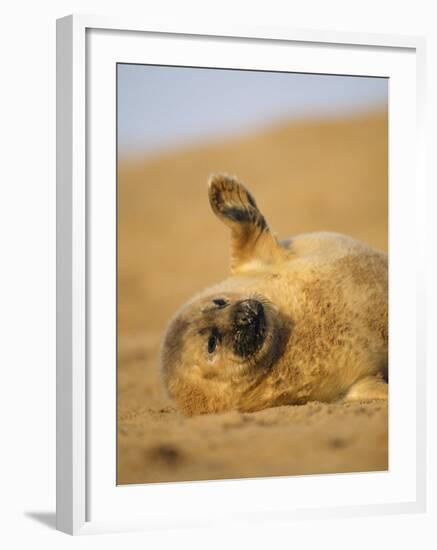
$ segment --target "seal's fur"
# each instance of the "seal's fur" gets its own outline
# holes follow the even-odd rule
[[[347,236],[331,233],[316,233],[300,235],[281,242],[276,239],[248,190],[234,178],[224,175],[215,175],[210,178],[209,197],[212,210],[231,230],[231,276],[224,281],[200,293],[183,306],[169,324],[163,340],[161,359],[163,380],[169,394],[187,415],[228,410],[254,411],[268,407],[289,404],[302,404],[312,400],[323,401],[387,399],[388,332],[387,327],[387,256]]]

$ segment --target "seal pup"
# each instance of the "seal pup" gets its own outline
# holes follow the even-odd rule
[[[340,234],[323,232],[299,235],[283,241],[277,240],[251,194],[236,178],[216,173],[209,179],[209,200],[213,212],[231,231],[231,273],[227,279],[199,293],[182,306],[168,325],[163,340],[161,352],[162,379],[169,395],[185,415],[217,412],[234,409],[247,412],[288,404],[296,405],[314,401],[330,402],[383,399],[388,398],[387,256],[352,238]]]

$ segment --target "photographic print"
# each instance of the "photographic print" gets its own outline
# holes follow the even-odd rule
[[[117,484],[127,484],[379,471],[388,470],[388,78],[127,64],[117,66]]]

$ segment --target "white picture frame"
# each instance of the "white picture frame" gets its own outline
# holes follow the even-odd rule
[[[424,108],[424,70],[425,40],[417,37],[263,28],[187,28],[155,27],[136,21],[76,15],[57,20],[57,529],[72,534],[179,526],[209,525],[225,521],[255,521],[261,514],[264,519],[312,518],[425,511],[426,498],[425,428],[426,424],[425,377],[425,261],[424,240],[425,182],[423,134]],[[255,503],[254,493],[265,492],[265,502],[291,479],[279,479],[177,484],[116,488],[112,437],[115,445],[114,377],[108,382],[98,365],[114,363],[115,354],[109,343],[106,357],[101,343],[113,332],[115,311],[114,272],[97,292],[96,280],[115,267],[111,224],[115,223],[114,201],[103,193],[111,192],[111,184],[102,190],[92,181],[113,181],[115,172],[114,121],[108,115],[114,103],[115,89],[111,88],[111,69],[117,61],[140,61],[143,54],[139,41],[153,40],[153,55],[163,58],[163,63],[183,64],[193,41],[210,41],[210,66],[220,66],[220,47],[237,59],[236,43],[244,46],[240,64],[247,64],[253,48],[258,47],[257,63],[273,66],[272,53],[276,47],[295,47],[297,63],[304,67],[308,55],[330,48],[328,57],[356,75],[366,66],[369,74],[385,75],[397,82],[391,95],[390,138],[390,229],[395,235],[390,237],[390,272],[405,271],[405,275],[391,286],[391,321],[398,336],[389,356],[401,362],[411,357],[416,368],[414,375],[408,372],[391,382],[390,453],[399,457],[403,438],[410,443],[403,453],[404,464],[391,464],[387,477],[319,476],[292,479],[295,500],[277,498],[275,507]],[[414,232],[401,229],[408,193],[414,193],[416,201]],[[370,494],[346,498],[348,485],[355,482],[361,487],[384,487],[378,501]],[[399,241],[407,242],[415,251],[414,261],[408,267],[398,245]],[[210,498],[213,491],[216,507],[205,514],[194,504],[201,499]],[[407,298],[402,306],[408,310],[410,321],[400,321],[400,301],[392,299],[406,290]],[[412,382],[417,390],[410,411],[402,400],[403,392],[411,391]],[[414,329],[415,339],[409,345],[401,335]],[[97,253],[96,239],[109,241],[103,252]],[[404,425],[401,435],[395,421],[402,413]],[[397,130],[402,126],[411,130],[408,136],[401,137]],[[321,486],[328,496],[322,501],[316,486]],[[332,488],[337,486],[340,497],[336,502],[332,495]],[[113,293],[114,305],[102,301]],[[170,500],[175,502],[173,509],[163,508]],[[106,320],[97,317],[104,307]],[[405,154],[412,146],[417,155]],[[98,450],[93,442],[99,438]]]

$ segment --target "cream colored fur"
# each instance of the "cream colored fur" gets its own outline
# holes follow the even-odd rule
[[[213,211],[232,230],[231,275],[225,280],[197,295],[184,305],[169,324],[162,346],[162,370],[164,383],[170,395],[185,414],[194,414],[232,409],[251,411],[286,404],[301,404],[311,401],[326,401],[387,399],[388,332],[387,321],[387,256],[345,235],[324,232],[300,235],[279,243],[271,232],[254,199],[243,185],[233,177],[218,175],[211,177],[209,195]],[[243,300],[255,299],[264,304],[267,332],[263,346],[250,357],[236,357],[231,345],[235,340],[235,312]],[[213,329],[222,336],[213,353],[207,352],[208,340]],[[213,299],[226,301],[226,307],[214,307]]]

